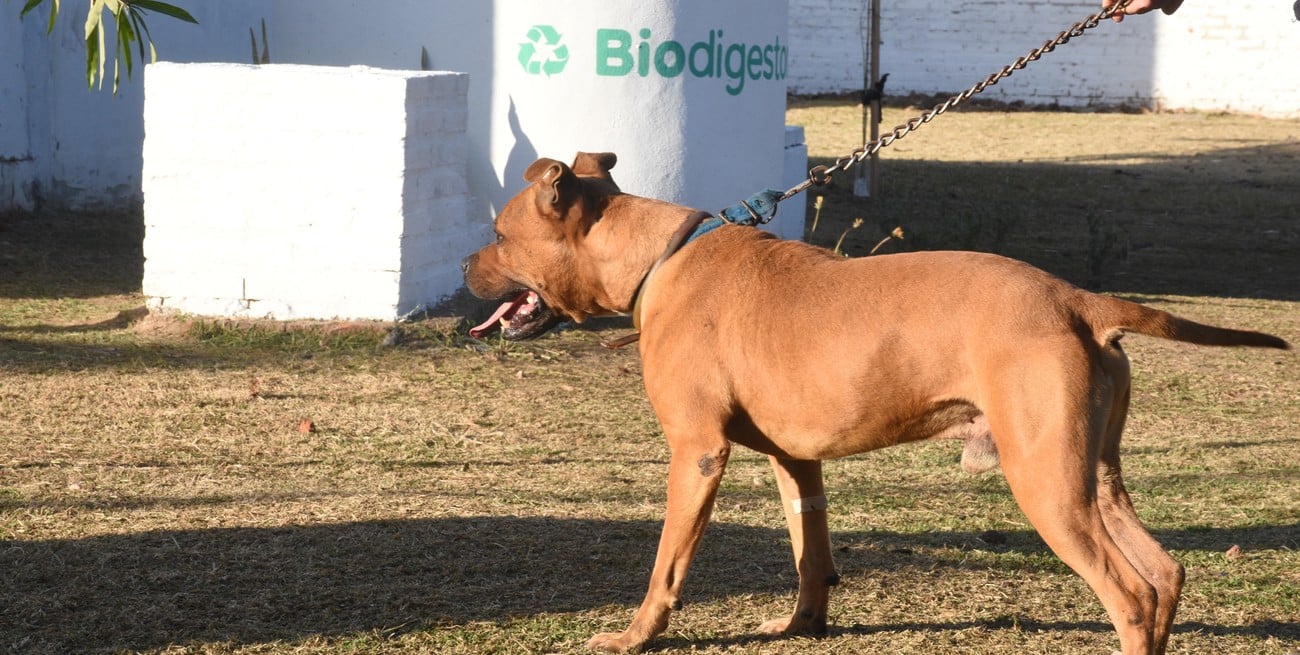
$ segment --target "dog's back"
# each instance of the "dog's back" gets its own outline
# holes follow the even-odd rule
[[[1083,321],[1101,345],[1112,343],[1128,332],[1201,345],[1218,346],[1242,346],[1287,349],[1291,346],[1282,338],[1255,331],[1223,328],[1195,322],[1155,308],[1083,290],[1026,263],[993,254],[970,252],[920,252],[845,259],[806,244],[769,239],[765,233],[748,230],[728,231],[726,250],[733,254],[729,264],[719,265],[715,256],[713,266],[704,269],[722,288],[728,272],[743,281],[739,287],[721,292],[746,296],[771,291],[788,302],[792,299],[814,299],[827,290],[841,298],[856,297],[863,314],[898,315],[898,304],[914,305],[925,298],[941,307],[955,301],[954,295],[964,296],[964,302],[986,303],[988,313],[1003,316],[1024,311],[1027,302],[1039,316],[1021,316],[1020,321],[1043,319],[1048,323]],[[807,308],[815,313],[834,303]],[[745,252],[749,256],[735,257],[736,252]],[[787,313],[797,308],[782,306]]]

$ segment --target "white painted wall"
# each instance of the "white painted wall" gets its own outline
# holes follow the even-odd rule
[[[395,70],[420,68],[422,50],[428,53],[429,64],[436,70],[464,72],[469,75],[467,134],[470,229],[470,238],[476,243],[486,242],[490,235],[490,220],[495,202],[504,202],[505,192],[489,154],[489,103],[493,65],[490,45],[495,4],[486,0],[388,0],[381,5],[363,0],[313,0],[307,13],[304,3],[291,0],[267,0],[252,3],[247,21],[258,24],[263,17],[268,25],[271,61],[281,63],[339,66],[362,65]]]
[[[1156,40],[1158,45],[1154,62],[1152,96],[1161,107],[1173,109],[1188,108],[1248,113],[1281,118],[1300,118],[1300,28],[1291,3],[1284,0],[1238,0],[1232,3],[1191,0],[1176,14],[1157,22]]]
[[[808,153],[803,126],[786,126],[785,132],[783,169],[781,189],[789,189],[807,180],[809,167]],[[780,204],[776,215],[768,225],[767,229],[782,239],[803,240],[809,202],[806,193]]]
[[[144,153],[145,265],[143,289],[151,308],[207,315],[281,319],[395,319],[433,304],[461,287],[459,259],[479,245],[467,224],[466,133],[468,77],[463,73],[383,70],[359,67],[159,63],[147,68]]]
[[[34,174],[33,154],[28,141],[27,98],[23,26],[7,15],[16,10],[12,2],[0,6],[0,210],[10,207],[30,209],[34,203],[31,186]]]
[[[1300,26],[1292,14],[1291,3],[1274,0],[1240,0],[1229,4],[1190,0],[1172,17],[1157,13],[1099,26],[984,92],[985,98],[1071,106],[1129,103],[1173,109],[1223,110],[1279,117],[1300,117],[1300,71],[1295,54],[1300,52]],[[1100,8],[1096,0],[1052,0],[1027,4],[1018,0],[910,0],[882,0],[881,72],[890,73],[887,92],[947,93],[964,90]],[[865,0],[790,0],[791,45],[797,53],[791,68],[790,89],[798,93],[846,92],[862,89]]]

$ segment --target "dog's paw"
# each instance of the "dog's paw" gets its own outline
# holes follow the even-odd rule
[[[625,633],[602,633],[594,635],[587,643],[587,649],[615,653],[622,653],[637,652],[642,644],[636,643]]]
[[[827,628],[825,619],[817,620],[811,618],[805,619],[801,617],[786,617],[767,621],[759,626],[758,632],[767,635],[813,634],[812,635],[826,634]]]

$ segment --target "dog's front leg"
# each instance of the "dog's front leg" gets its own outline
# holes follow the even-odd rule
[[[793,614],[789,617],[770,620],[760,626],[759,631],[766,634],[799,633],[826,633],[830,587],[838,583],[839,577],[835,570],[830,544],[827,520],[827,507],[820,461],[789,460],[772,457],[771,462],[777,481],[791,540],[799,581],[798,600]]]
[[[681,608],[681,589],[689,567],[710,517],[719,484],[729,456],[730,446],[724,437],[706,441],[694,439],[687,443],[678,443],[669,435],[669,441],[673,448],[668,479],[668,492],[665,522],[647,594],[629,627],[624,632],[597,634],[587,643],[589,648],[618,652],[638,649],[665,630],[668,624],[670,611]]]

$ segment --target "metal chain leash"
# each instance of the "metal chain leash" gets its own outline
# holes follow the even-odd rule
[[[887,134],[854,150],[848,155],[838,158],[832,166],[815,166],[809,172],[808,179],[786,191],[776,202],[782,201],[800,193],[812,186],[822,186],[829,184],[834,174],[846,170],[917,129],[957,105],[1000,81],[1063,44],[1093,28],[1123,10],[1131,0],[1121,0],[1077,23],[1024,56],[961,93],[954,96],[896,127]]]

